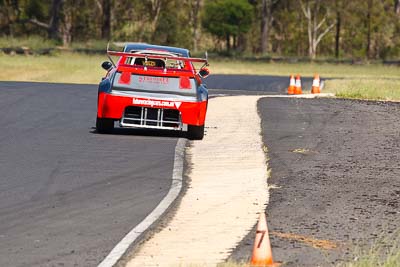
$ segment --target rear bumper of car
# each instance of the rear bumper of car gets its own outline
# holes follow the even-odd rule
[[[183,130],[185,125],[194,125],[199,126],[204,125],[205,121],[207,106],[207,101],[197,102],[171,98],[167,99],[146,98],[142,97],[117,95],[105,92],[99,92],[98,99],[98,104],[97,117],[118,120],[122,127],[134,127],[149,128],[168,129]]]

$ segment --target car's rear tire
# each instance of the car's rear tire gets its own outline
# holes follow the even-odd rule
[[[110,119],[102,118],[97,118],[96,121],[96,129],[98,133],[111,133],[114,128],[114,120]]]
[[[193,140],[202,140],[204,136],[204,125],[200,126],[190,125],[188,125],[188,129],[187,134],[188,139]]]

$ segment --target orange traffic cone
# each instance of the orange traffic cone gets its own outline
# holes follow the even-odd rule
[[[266,221],[265,213],[263,211],[260,215],[259,221],[257,225],[257,229],[256,234],[253,250],[252,256],[250,264],[253,266],[279,266],[279,264],[273,262],[272,253],[269,237],[269,234]]]
[[[297,73],[295,84],[295,92],[293,93],[298,94],[302,94],[302,90],[301,83],[300,75],[298,74]]]
[[[295,92],[295,80],[294,75],[290,75],[290,83],[288,88],[288,92],[286,92],[290,95],[293,95]]]
[[[320,78],[318,74],[315,74],[314,76],[311,92],[313,94],[321,93],[320,82]]]

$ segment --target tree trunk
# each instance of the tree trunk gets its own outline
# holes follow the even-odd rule
[[[9,10],[6,11],[7,25],[5,34],[12,37],[14,36],[13,31],[13,24],[12,19],[11,19]]]
[[[4,1],[3,3],[3,7],[2,7],[5,11],[5,15],[7,22],[6,32],[5,33],[10,36],[14,36],[14,24],[15,22],[19,22],[20,18],[21,10],[19,6],[19,1],[17,0],[13,0],[9,1]]]
[[[15,0],[11,1],[11,2],[14,9],[14,11],[16,15],[16,21],[19,21],[21,12],[19,5],[19,1],[18,0]]]
[[[199,25],[200,25],[199,20],[199,16],[202,5],[203,0],[195,0],[191,1],[191,16],[193,32],[192,38],[193,50],[195,52],[199,51],[198,50],[198,43],[200,39],[201,31]]]
[[[302,1],[301,2],[301,6],[304,14],[307,20],[307,28],[309,47],[309,57],[312,59],[314,59],[316,55],[315,56],[314,45],[314,40],[315,42],[313,27],[313,19],[309,2],[308,1],[305,7]]]
[[[48,30],[48,35],[50,39],[56,40],[60,40],[59,33],[60,33],[59,30],[61,13],[62,3],[63,5],[63,0],[54,0],[52,1],[51,14],[50,18],[51,17]]]
[[[263,55],[267,50],[268,40],[268,33],[269,29],[268,20],[268,5],[270,0],[262,0],[261,22],[261,42],[260,51]]]
[[[106,40],[110,40],[111,34],[111,0],[103,0],[102,3],[102,19],[101,34],[101,38]]]
[[[318,45],[322,39],[335,25],[335,23],[330,24],[323,32],[319,33],[320,29],[325,22],[327,18],[327,14],[324,15],[322,19],[318,22],[319,15],[320,11],[320,6],[321,0],[317,0],[313,2],[312,10],[311,7],[311,1],[307,1],[305,5],[302,0],[300,2],[301,8],[307,20],[307,26],[309,45],[309,56],[313,61],[316,57],[317,49]]]
[[[52,0],[52,3],[50,13],[50,21],[48,24],[44,22],[38,21],[38,20],[34,18],[32,19],[28,19],[27,22],[31,23],[39,27],[47,30],[48,35],[49,39],[57,40],[57,41],[61,40],[60,35],[60,30],[61,12],[64,0]]]
[[[338,59],[339,59],[340,40],[341,22],[341,15],[340,10],[338,5],[338,1],[336,1],[336,10],[337,8],[336,15],[336,26],[335,43],[335,58]]]
[[[395,1],[394,6],[394,10],[396,15],[400,16],[400,0],[393,0]]]
[[[164,0],[151,0],[151,18],[152,16],[151,25],[151,30],[153,34],[152,35],[152,40],[154,40],[155,36],[156,26],[157,28],[158,19],[160,14],[163,1]]]
[[[62,29],[62,39],[63,45],[64,47],[68,47],[72,41],[72,37],[73,19],[73,7],[69,4],[70,5],[65,4],[63,10],[63,21],[61,29]]]
[[[229,52],[231,47],[230,44],[230,36],[228,33],[226,36],[226,43],[227,51]]]
[[[277,3],[277,1],[275,0],[262,0],[261,21],[261,33],[260,48],[260,52],[263,53],[269,52],[269,46],[268,48],[269,43],[270,31],[273,19],[273,5]]]
[[[373,5],[372,0],[368,0],[367,17],[367,37],[366,54],[368,59],[370,59],[371,55],[371,19],[372,3]]]

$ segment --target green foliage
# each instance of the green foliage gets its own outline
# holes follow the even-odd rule
[[[57,31],[62,39],[83,44],[88,40],[103,39],[103,28],[105,20],[104,3],[111,2],[111,17],[109,27],[112,41],[130,41],[154,43],[215,51],[229,55],[253,54],[259,52],[262,41],[261,26],[263,19],[269,20],[267,42],[268,56],[283,57],[292,56],[300,58],[308,56],[308,22],[303,13],[298,0],[118,0],[71,0],[62,2],[59,15],[59,25]],[[320,31],[333,24],[340,18],[341,24],[339,35],[339,57],[365,60],[386,59],[400,59],[400,14],[394,13],[394,0],[357,0],[349,1],[343,0],[327,1],[319,0],[321,7],[320,12],[317,16],[320,22],[326,13],[326,21],[322,24]],[[28,36],[39,36],[45,39],[49,37],[49,26],[53,20],[52,5],[55,1],[30,0],[8,1],[0,0],[0,35],[21,38]],[[321,57],[335,57],[336,26],[319,42],[317,54]],[[269,3],[269,13],[262,12],[263,3]],[[67,41],[64,45],[71,45]]]
[[[300,7],[297,5],[288,5],[287,3],[280,1],[278,4],[278,8],[281,12],[277,12],[274,16],[275,17],[274,26],[272,30],[271,39],[272,47],[274,51],[281,55],[296,56],[302,55],[306,55],[308,50],[307,43],[308,43],[306,22],[304,19],[303,14],[300,13]]]
[[[155,31],[153,41],[159,44],[169,45],[176,46],[191,47],[190,31],[189,22],[187,17],[186,12],[182,12],[181,6],[181,2],[175,1],[169,1],[166,8],[161,11],[160,15],[160,19]]]
[[[253,13],[252,6],[245,0],[221,0],[217,1],[209,1],[206,3],[204,11],[203,24],[206,30],[218,37],[226,37],[227,35],[236,36],[249,30],[251,25],[252,11]]]
[[[28,0],[26,6],[25,11],[25,15],[29,18],[34,18],[40,20],[44,20],[48,18],[49,7],[44,1],[36,0]]]
[[[4,37],[0,38],[0,47],[3,48],[16,48],[25,47],[29,48],[33,50],[38,50],[42,49],[55,48],[56,46],[56,42],[51,40],[36,36],[31,36],[27,37],[20,38],[10,37]]]

